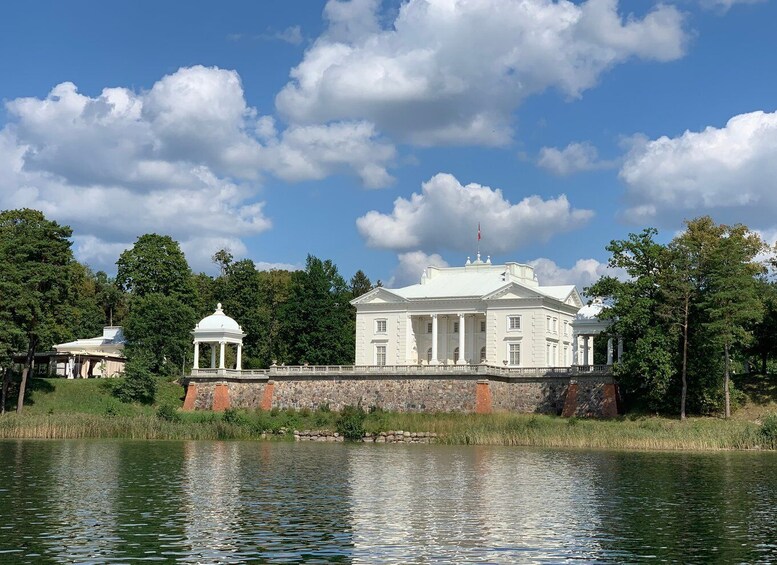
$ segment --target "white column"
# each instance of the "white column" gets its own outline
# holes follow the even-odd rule
[[[579,365],[578,356],[578,345],[579,337],[577,334],[573,334],[572,345],[572,365]]]
[[[611,336],[608,340],[607,345],[607,365],[612,365],[613,363],[613,339]]]
[[[220,351],[219,368],[224,370],[225,366],[225,342],[220,342]]]
[[[211,351],[211,368],[216,368],[216,358],[215,343],[210,343]]]
[[[617,344],[618,350],[617,348],[618,354],[618,359],[619,363],[622,362],[623,348],[623,338],[619,336],[618,341],[618,346]]]
[[[465,344],[465,318],[464,314],[459,313],[459,358],[457,364],[462,365],[466,365]]]
[[[238,370],[242,370],[242,359],[241,361],[242,353],[242,344],[237,344],[236,368]]]
[[[591,364],[589,362],[589,335],[584,335],[583,338],[583,347],[584,349],[583,354],[584,360],[583,364],[587,366],[587,365]]]
[[[432,314],[432,358],[430,364],[436,365],[439,364],[438,355],[438,325],[437,314]]]
[[[194,344],[194,351],[193,368],[198,370],[199,366],[199,342],[195,341]]]

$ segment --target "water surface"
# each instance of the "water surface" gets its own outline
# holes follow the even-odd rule
[[[642,453],[545,450],[499,447],[416,445],[354,445],[303,443],[233,442],[37,441],[0,441],[0,563],[126,563],[144,561],[193,563],[286,562],[407,563],[626,562],[777,562],[777,453]]]

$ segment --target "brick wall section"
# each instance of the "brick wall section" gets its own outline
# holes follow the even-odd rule
[[[617,387],[610,378],[582,377],[571,383],[566,378],[554,378],[527,380],[480,380],[461,378],[433,379],[412,378],[400,379],[356,377],[345,379],[282,379],[266,382],[190,382],[187,391],[187,404],[192,390],[196,391],[193,409],[222,410],[227,407],[268,410],[272,408],[315,409],[326,404],[333,410],[341,410],[344,406],[361,404],[365,409],[374,406],[397,412],[470,412],[485,413],[506,411],[528,413],[561,414],[565,416],[613,416],[618,414]]]
[[[198,391],[198,387],[196,383],[190,382],[187,387],[185,399],[183,405],[183,411],[191,411],[195,409],[196,402]]]

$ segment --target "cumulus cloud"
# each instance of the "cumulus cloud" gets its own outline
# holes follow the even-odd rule
[[[578,172],[614,168],[615,162],[599,159],[598,152],[594,146],[587,142],[574,142],[562,149],[551,147],[544,147],[540,150],[537,165],[559,176],[566,176]]]
[[[9,120],[0,132],[0,208],[34,207],[76,230],[75,250],[80,258],[110,269],[109,255],[131,244],[138,234],[151,231],[167,233],[180,240],[200,269],[208,265],[210,255],[226,240],[235,249],[244,248],[240,238],[265,231],[272,226],[256,196],[262,176],[270,174],[285,180],[319,179],[335,173],[357,174],[370,189],[388,185],[393,180],[385,167],[394,157],[394,147],[381,141],[371,125],[358,122],[336,123],[312,126],[293,126],[278,134],[271,116],[261,116],[246,103],[239,75],[234,71],[196,66],[163,77],[144,93],[124,88],[107,88],[94,97],[80,93],[74,84],[67,82],[55,86],[46,98],[19,98],[5,102]]]
[[[539,258],[529,262],[535,269],[540,285],[554,285],[575,284],[580,291],[596,282],[603,276],[612,276],[617,278],[624,279],[626,275],[622,269],[612,269],[606,264],[593,259],[580,259],[570,268],[561,267],[551,260],[546,258]]]
[[[395,200],[392,212],[387,214],[374,210],[357,219],[358,231],[369,246],[402,251],[419,249],[429,253],[451,250],[467,253],[473,249],[478,221],[483,227],[481,248],[489,253],[501,253],[511,251],[531,243],[547,241],[555,235],[583,226],[594,215],[591,210],[572,208],[565,195],[546,200],[538,196],[530,196],[513,205],[500,190],[477,184],[462,185],[453,175],[439,173],[422,185],[421,194],[415,193],[408,199],[400,197]]]
[[[713,213],[723,221],[744,221],[754,227],[773,225],[777,207],[777,114],[759,111],[735,116],[722,128],[709,127],[699,132],[687,131],[676,138],[665,137],[636,143],[629,153],[620,171],[620,178],[626,183],[628,207],[624,216],[637,223],[675,223],[684,217]]]
[[[447,267],[450,265],[438,254],[427,254],[422,251],[413,251],[398,254],[398,264],[386,285],[389,288],[396,288],[416,284],[420,282],[421,274],[428,266]]]
[[[660,4],[642,17],[620,14],[617,0],[588,0],[583,2],[535,0],[486,0],[478,2],[439,0],[410,0],[401,6],[393,22],[383,25],[378,0],[329,1],[324,12],[329,28],[306,51],[302,62],[291,71],[291,80],[276,97],[276,107],[286,119],[297,124],[324,123],[334,120],[366,120],[399,139],[422,145],[451,144],[505,144],[512,137],[511,114],[526,97],[552,87],[572,98],[595,85],[604,71],[631,58],[666,61],[682,57],[687,39],[682,14],[672,6]]]
[[[700,0],[700,5],[705,8],[725,13],[733,6],[737,4],[755,4],[764,2],[767,0]]]

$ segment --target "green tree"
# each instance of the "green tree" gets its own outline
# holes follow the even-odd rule
[[[158,293],[152,293],[133,299],[131,308],[124,325],[124,331],[127,341],[125,352],[129,361],[138,360],[154,374],[165,375],[178,375],[187,361],[191,359],[190,349],[192,329],[197,321],[192,307],[173,296],[168,296]]]
[[[753,343],[749,351],[758,358],[760,372],[766,376],[768,372],[768,361],[777,355],[777,283],[760,278],[757,283],[759,287],[758,291],[763,307],[763,316],[761,320],[754,324],[752,329]]]
[[[260,366],[268,366],[274,362],[291,362],[288,343],[284,340],[284,334],[286,321],[284,317],[291,294],[292,282],[292,272],[285,270],[272,270],[259,273],[261,299],[260,297],[259,320],[262,330],[257,345],[257,355]]]
[[[763,273],[764,267],[753,260],[764,248],[764,244],[758,235],[751,232],[743,225],[734,226],[722,226],[724,233],[710,255],[708,284],[703,301],[709,317],[706,328],[712,341],[723,349],[724,359],[723,391],[724,395],[724,412],[727,419],[731,414],[730,385],[731,353],[732,347],[746,344],[752,335],[747,329],[761,318],[763,307],[758,295],[757,276]]]
[[[616,366],[615,370],[627,398],[635,404],[643,404],[654,411],[665,408],[674,371],[672,338],[669,326],[659,314],[658,306],[661,300],[660,285],[661,272],[666,263],[666,248],[654,241],[657,231],[651,227],[638,234],[631,233],[627,240],[614,240],[606,247],[611,255],[608,263],[610,267],[624,270],[628,277],[625,281],[606,275],[586,290],[586,295],[603,297],[608,305],[600,316],[613,322],[609,332],[622,338],[628,344],[628,350]]]
[[[246,368],[259,364],[259,344],[265,331],[260,314],[262,302],[261,284],[259,274],[252,260],[244,259],[230,264],[226,268],[224,276],[220,277],[218,286],[220,293],[220,299],[226,313],[240,324],[246,336],[243,342],[243,347]]]
[[[17,403],[17,412],[22,412],[27,381],[34,359],[35,352],[49,347],[67,333],[67,322],[72,312],[75,267],[69,238],[72,233],[70,228],[49,220],[39,211],[27,209],[0,211],[0,326],[0,343],[10,344],[0,348],[0,365],[7,367],[10,363],[10,356],[16,349],[26,351]],[[2,388],[7,394],[7,383]]]
[[[221,276],[224,276],[226,273],[233,260],[233,255],[226,249],[221,249],[212,256],[212,261],[219,266]]]
[[[354,354],[354,330],[355,324],[353,310],[349,303],[351,294],[343,278],[339,274],[335,265],[329,260],[324,261],[312,256],[308,256],[305,270],[294,272],[292,276],[291,295],[284,309],[284,334],[289,350],[289,356],[292,363],[329,364],[348,364],[353,362]]]
[[[118,267],[116,281],[120,288],[136,298],[150,294],[160,294],[174,297],[191,304],[194,297],[194,291],[190,268],[178,243],[170,237],[156,234],[146,234],[139,237],[133,246],[121,254],[117,262]]]
[[[362,270],[358,270],[350,280],[351,298],[356,298],[370,291],[374,288],[370,280]]]

